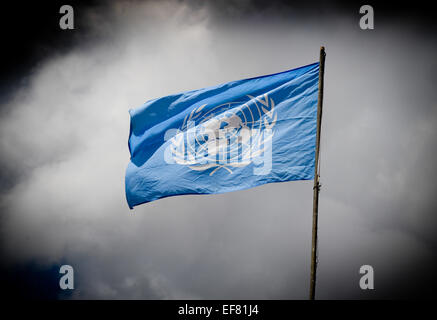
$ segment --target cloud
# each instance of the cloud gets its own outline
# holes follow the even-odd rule
[[[267,185],[249,190],[220,195],[175,197],[161,200],[129,210],[124,197],[124,174],[129,158],[127,143],[129,128],[128,109],[139,106],[146,100],[165,95],[247,77],[276,72],[316,61],[320,44],[327,46],[325,105],[322,144],[322,189],[320,208],[320,240],[319,295],[324,298],[363,297],[357,285],[359,265],[373,263],[382,280],[375,284],[381,297],[391,296],[394,285],[421,262],[434,259],[435,229],[432,162],[436,141],[436,101],[433,54],[436,43],[420,37],[390,21],[377,25],[373,35],[359,30],[356,14],[333,13],[326,18],[287,19],[292,12],[278,4],[263,11],[251,10],[251,2],[228,7],[224,15],[217,14],[217,8],[193,2],[166,1],[141,3],[120,1],[105,7],[88,10],[85,22],[98,41],[75,46],[68,54],[54,55],[29,76],[29,85],[17,89],[13,98],[6,105],[0,123],[1,166],[11,181],[1,197],[3,257],[11,265],[36,261],[43,265],[55,265],[65,261],[74,266],[78,282],[72,298],[130,298],[161,299],[184,298],[307,298],[311,236],[312,182],[297,182]],[[392,272],[394,260],[397,264],[398,274]]]

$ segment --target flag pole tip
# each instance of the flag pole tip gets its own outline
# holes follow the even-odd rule
[[[320,54],[324,56],[326,56],[325,48],[326,47],[322,46],[320,48]]]

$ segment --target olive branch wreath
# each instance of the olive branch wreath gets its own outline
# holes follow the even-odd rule
[[[200,163],[195,159],[196,152],[190,144],[186,149],[183,133],[188,130],[188,123],[198,120],[202,114],[201,112],[206,105],[204,104],[199,107],[194,109],[185,117],[182,125],[177,135],[171,139],[170,151],[176,163],[180,165],[187,165],[191,170],[202,171],[213,168],[209,175],[211,176],[220,169],[222,168],[233,174],[231,167],[243,167],[248,165],[252,162],[251,158],[261,155],[265,150],[266,142],[272,139],[273,133],[267,136],[263,135],[260,131],[255,131],[254,135],[252,129],[249,139],[252,139],[250,148],[243,149],[240,160],[238,153],[223,161],[217,160],[214,153],[214,158],[210,157],[206,157],[207,163]],[[258,121],[261,128],[263,126],[270,131],[276,123],[278,113],[274,112],[275,104],[272,98],[269,98],[267,94],[265,94],[255,97],[247,95],[251,100],[243,104],[252,112],[248,104],[253,101],[260,116]],[[200,150],[197,151],[205,150],[205,144],[198,140],[196,135],[195,140],[200,146]],[[234,148],[238,148],[238,144],[242,140],[242,136],[237,136],[237,143],[234,143]],[[202,119],[202,123],[213,118],[213,113]],[[225,104],[230,105],[233,102]],[[216,107],[223,106],[224,104]]]

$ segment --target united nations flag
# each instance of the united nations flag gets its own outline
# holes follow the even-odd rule
[[[212,87],[181,93],[148,101],[138,109],[130,110],[131,121],[129,143],[131,159],[126,172],[126,195],[128,204],[131,209],[137,205],[169,196],[189,194],[214,194],[245,189],[268,183],[296,180],[311,180],[314,176],[317,121],[317,109],[319,70],[319,62],[303,67],[275,74],[236,81]]]

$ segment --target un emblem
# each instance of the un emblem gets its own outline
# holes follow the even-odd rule
[[[184,118],[182,126],[173,134],[166,151],[166,162],[186,166],[193,170],[199,171],[210,170],[209,175],[214,175],[218,170],[222,169],[232,174],[234,168],[247,166],[251,163],[255,163],[254,174],[260,175],[270,173],[271,165],[273,129],[276,123],[277,117],[274,100],[266,94],[255,97],[248,95],[248,101],[229,102],[210,108],[204,108],[208,105],[203,105],[196,108]]]

